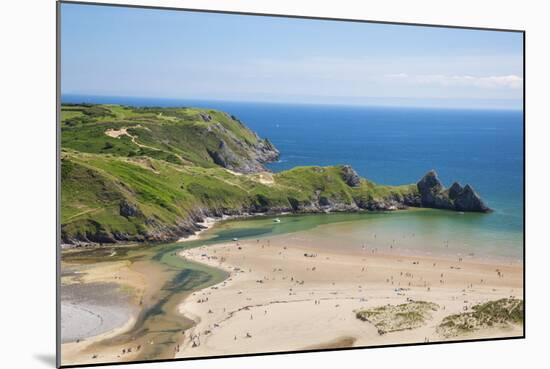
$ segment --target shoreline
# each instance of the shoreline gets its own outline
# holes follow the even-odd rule
[[[205,349],[205,341],[209,341],[210,337],[206,338],[202,335],[207,331],[214,332],[220,327],[215,327],[212,319],[214,316],[206,310],[201,310],[205,305],[197,305],[196,301],[198,296],[214,298],[210,296],[218,296],[220,292],[226,289],[232,289],[237,294],[234,284],[246,288],[240,288],[241,294],[246,292],[249,287],[253,292],[258,286],[263,287],[270,285],[269,280],[261,281],[271,272],[271,279],[278,273],[268,269],[264,270],[265,275],[249,276],[255,274],[257,267],[255,263],[259,260],[254,260],[251,265],[237,263],[233,264],[226,261],[222,262],[223,253],[229,251],[229,254],[235,253],[232,257],[238,255],[247,259],[248,247],[252,247],[252,255],[256,255],[261,241],[264,247],[268,247],[265,243],[271,243],[271,248],[279,247],[279,252],[283,254],[293,252],[298,259],[300,267],[311,261],[321,261],[321,255],[332,260],[342,257],[347,258],[366,258],[375,262],[371,267],[383,266],[384,270],[392,270],[396,268],[395,262],[403,265],[419,261],[423,264],[430,262],[447,263],[449,268],[451,264],[458,262],[454,256],[446,258],[429,255],[406,255],[395,253],[387,254],[378,250],[374,255],[366,254],[362,255],[356,251],[345,249],[338,249],[333,250],[300,244],[302,233],[315,232],[317,226],[304,230],[274,235],[245,238],[235,241],[223,241],[210,245],[199,245],[177,252],[175,258],[180,259],[183,254],[183,261],[188,261],[220,270],[227,273],[227,277],[216,284],[201,288],[185,294],[179,294],[179,299],[170,304],[170,315],[177,317],[182,321],[189,321],[189,326],[181,337],[175,339],[180,342],[173,348],[169,347],[162,349],[162,357],[182,357],[220,355],[226,354],[248,352],[265,352],[266,350],[257,349],[247,341],[249,351],[243,351],[219,352],[215,350],[211,352]],[[289,286],[283,284],[278,286],[272,296],[259,296],[259,300],[256,301],[257,297],[251,296],[251,300],[244,305],[236,306],[234,314],[238,321],[242,321],[243,308],[249,306],[248,309],[254,309],[258,307],[249,307],[255,302],[261,305],[266,305],[266,299],[272,302],[273,310],[280,310],[281,316],[293,316],[291,311],[284,311],[293,303],[298,311],[310,309],[311,298],[306,295],[304,301],[293,301],[289,303],[287,294]],[[358,336],[353,327],[348,324],[349,331],[343,331],[340,336],[323,337],[322,341],[315,341],[321,335],[308,333],[310,337],[306,343],[290,347],[275,348],[269,351],[290,351],[300,349],[311,349],[315,347],[332,347],[365,346],[365,339]],[[121,346],[116,338],[125,336],[125,331],[134,330],[130,327],[108,338],[101,336],[91,337],[89,346],[101,348],[100,361],[139,360],[144,359],[135,350],[130,354],[120,356],[120,348],[126,346]],[[389,301],[398,303],[406,301],[403,296],[407,295],[408,286],[395,286],[405,290],[398,292],[392,288],[388,289],[388,284],[380,279],[370,282],[374,291],[374,297],[369,298],[368,301],[377,301],[382,305]],[[357,308],[356,304],[366,297],[362,296],[349,295],[347,300],[334,299],[332,293],[336,292],[337,297],[339,290],[344,291],[350,290],[352,281],[344,281],[342,288],[329,286],[317,281],[319,289],[316,293],[321,293],[324,288],[324,295],[316,299],[324,303],[334,300],[341,306],[347,306],[353,309]],[[228,216],[220,218],[206,218],[202,225],[204,228],[190,237],[182,239],[173,245],[180,244],[185,247],[185,242],[203,240],[207,242],[208,238],[203,238],[206,231],[223,221],[233,219],[247,219],[263,217],[273,217],[277,215],[270,215],[262,214],[261,216],[255,215],[232,217]],[[520,263],[515,264],[511,263],[505,265],[499,261],[489,260],[477,260],[473,258],[466,258],[461,264],[471,266],[477,264],[480,268],[485,269],[485,275],[489,271],[494,271],[495,267],[501,267],[504,271],[521,268]],[[377,344],[386,344],[414,342],[419,342],[406,334],[402,333],[395,342],[391,340],[387,342],[374,335],[370,338]],[[278,255],[264,255],[263,257],[270,256],[270,264],[285,262],[277,259]],[[101,345],[101,341],[107,340],[111,341],[114,336],[113,347],[106,345]],[[224,341],[222,348],[229,342],[229,348],[234,341],[222,337]],[[226,296],[226,301],[232,302],[235,296]],[[353,259],[345,261],[349,266],[354,265]],[[335,330],[331,325],[324,328],[329,331]],[[502,331],[497,331],[494,336],[503,336]],[[318,254],[313,257],[305,257],[304,254]],[[340,270],[340,274],[346,274],[348,269]],[[489,290],[487,296],[497,296]],[[286,337],[285,341],[292,342],[292,337]],[[450,269],[445,271],[454,272],[461,269]],[[197,339],[200,340],[197,346],[193,347]],[[440,291],[440,287],[434,287],[434,291]],[[326,291],[327,286],[335,291]],[[332,316],[331,319],[338,319],[339,316]],[[353,316],[345,318],[354,321]],[[87,356],[91,350],[84,350]],[[447,296],[451,291],[443,291]],[[277,300],[281,304],[275,304],[273,300]],[[242,280],[242,276],[251,278]],[[289,288],[301,288],[297,285]],[[307,313],[302,319],[308,319]],[[261,345],[267,345],[271,342],[265,342]],[[235,272],[235,268],[239,268],[239,272]],[[319,319],[327,319],[320,315]],[[113,248],[122,245],[112,245]],[[255,270],[249,272],[246,268]],[[388,265],[388,260],[393,261]],[[518,334],[517,329],[513,334]],[[297,320],[294,324],[300,324]],[[149,272],[143,275],[150,275]],[[313,328],[316,323],[312,323]],[[474,338],[478,337],[474,333]],[[75,357],[79,357],[75,352]],[[285,242],[284,246],[281,242]],[[304,271],[296,271],[300,273]],[[520,295],[519,291],[516,295]]]
[[[110,250],[94,249],[70,250],[68,255],[76,256],[76,261],[64,263],[66,267],[70,265],[76,269],[63,282],[73,284],[79,284],[78,288],[86,288],[91,283],[116,283],[119,289],[131,295],[130,299],[136,314],[132,314],[125,324],[101,334],[62,344],[63,358],[63,365],[75,365],[85,363],[95,364],[124,361],[166,359],[172,356],[166,345],[176,333],[171,332],[175,329],[188,329],[193,322],[176,311],[177,304],[193,290],[198,289],[210,280],[217,281],[219,277],[217,272],[211,273],[201,264],[184,261],[172,252],[175,243],[157,245],[153,248],[128,248],[129,254],[121,254],[122,260],[112,261],[102,259],[101,255],[109,257]],[[199,277],[198,286],[186,287],[185,281],[175,282],[183,284],[182,288],[164,288],[175,281],[181,271],[191,271],[191,279]],[[165,312],[158,317],[158,308]],[[155,258],[162,254],[162,260]]]
[[[451,210],[409,207],[411,208],[385,211],[334,212],[296,213],[283,212],[271,214],[265,213],[249,213],[237,215],[225,215],[221,217],[206,217],[205,221],[198,223],[202,228],[191,235],[179,238],[175,243],[182,243],[202,240],[207,242],[208,238],[201,238],[204,234],[222,222],[236,220],[242,221],[251,220],[258,220],[282,217],[288,217],[346,215],[363,215],[393,214],[428,211],[449,212],[454,213]],[[379,251],[385,252],[389,255],[396,255],[391,251],[396,251],[400,252],[402,256],[431,258],[440,259],[446,259],[450,260],[459,258],[490,265],[508,265],[523,266],[523,258],[515,256],[491,255],[480,253],[460,252],[456,251],[443,252],[435,250],[427,251],[418,249],[413,246],[409,246],[405,248],[399,246],[392,250],[391,248],[377,247]],[[304,230],[298,230],[298,232],[311,231],[318,227],[322,227],[340,225],[345,225],[359,221],[361,221],[357,219],[319,224]],[[238,240],[243,241],[256,239],[257,237],[248,236]],[[267,237],[277,237],[280,235],[275,235]],[[261,235],[260,238],[264,238],[267,236]],[[296,232],[290,232],[286,235]]]
[[[192,234],[184,237],[180,237],[177,241],[174,242],[178,243],[181,243],[193,241],[198,240],[203,233],[207,231],[213,227],[219,222],[223,220],[224,220],[223,217],[219,219],[211,217],[205,217],[204,221],[195,223],[201,227],[200,231],[196,231]]]
[[[429,211],[443,212],[443,214],[459,213],[451,210],[419,207],[409,207],[405,209],[387,210],[333,211],[325,212],[279,212],[271,213],[267,212],[251,213],[246,213],[235,215],[223,215],[220,217],[205,217],[203,221],[195,223],[201,228],[192,234],[186,235],[169,241],[155,242],[120,242],[105,244],[92,243],[64,244],[61,245],[63,252],[69,252],[73,250],[84,249],[97,249],[111,247],[119,247],[124,248],[141,247],[149,245],[154,246],[168,244],[181,244],[200,240],[203,234],[222,222],[233,220],[257,220],[281,217],[321,216],[362,215],[395,214],[414,212],[431,212]],[[471,255],[467,251],[462,254],[458,253],[435,253],[430,251],[418,250],[413,247],[403,252],[413,255],[421,254],[429,257],[434,255],[437,257],[444,255],[449,257],[460,256],[467,258],[471,258],[490,263],[494,262],[503,263],[523,264],[523,255],[518,256],[488,255],[479,254]],[[337,222],[328,224],[344,223],[349,221]]]
[[[193,223],[201,229],[190,234],[185,234],[181,236],[161,241],[121,241],[106,243],[75,241],[75,243],[60,243],[61,250],[69,250],[77,248],[85,248],[108,247],[121,246],[125,247],[132,246],[137,246],[149,244],[161,244],[185,242],[196,240],[198,239],[198,235],[206,231],[216,224],[223,221],[240,219],[244,220],[249,219],[285,216],[331,215],[338,215],[347,214],[351,215],[364,214],[397,213],[413,211],[428,211],[432,210],[460,214],[464,214],[464,212],[451,209],[417,206],[407,206],[402,208],[390,207],[373,210],[369,209],[355,208],[345,209],[333,208],[321,209],[317,210],[313,209],[300,211],[277,211],[245,212],[237,214],[224,214],[221,216],[206,216],[202,222],[195,222]],[[473,211],[465,213],[476,214],[484,214]]]
[[[317,347],[341,347],[441,341],[448,340],[436,334],[436,326],[443,317],[468,311],[474,304],[514,295],[523,298],[522,266],[487,263],[471,260],[460,261],[434,257],[378,254],[361,257],[353,253],[344,253],[292,244],[287,235],[255,240],[246,240],[199,247],[181,251],[179,255],[190,260],[226,270],[230,276],[221,283],[195,292],[180,303],[179,310],[181,314],[194,320],[196,325],[180,340],[175,357],[186,357],[301,350]],[[405,303],[410,300],[432,301],[441,307],[424,327],[380,335],[372,325],[355,319],[354,312],[361,308]],[[471,339],[498,336],[520,336],[523,328],[514,326],[509,328],[477,331],[454,339]],[[504,276],[499,278],[494,266]]]
[[[190,234],[169,240],[152,242],[144,241],[124,241],[109,243],[86,242],[68,243],[61,243],[60,247],[63,253],[78,249],[91,249],[111,247],[138,247],[146,245],[159,245],[175,243],[183,243],[198,240],[200,235],[213,227],[217,224],[223,221],[234,220],[243,220],[259,218],[265,218],[292,215],[301,216],[301,215],[340,214],[352,214],[373,212],[365,210],[366,211],[347,212],[303,212],[305,213],[282,212],[266,213],[268,212],[248,213],[244,213],[236,215],[223,215],[220,217],[205,217],[203,221],[194,223],[201,229]],[[416,209],[415,207],[408,209],[400,209],[394,211],[404,211]]]
[[[61,344],[64,365],[83,363],[87,362],[83,357],[94,360],[98,347],[102,342],[120,337],[133,329],[137,322],[141,307],[139,303],[147,293],[149,282],[139,270],[139,268],[124,260],[111,261],[107,260],[97,264],[66,262],[64,267],[69,269],[74,268],[73,272],[63,277],[62,290],[62,301],[68,297],[66,303],[73,304],[76,309],[89,309],[88,313],[95,317],[98,325],[95,329],[116,319],[120,324],[122,316],[116,317],[117,314],[124,314],[124,322],[109,330],[90,335],[74,332],[68,335],[74,338]],[[67,289],[74,288],[74,294],[68,296]],[[115,352],[111,349],[106,351]]]

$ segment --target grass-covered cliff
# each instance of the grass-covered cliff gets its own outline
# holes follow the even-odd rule
[[[188,108],[137,108],[112,105],[62,105],[62,148],[81,152],[122,157],[148,157],[182,165],[195,165],[203,167],[214,167],[218,165],[241,172],[255,172],[262,169],[261,163],[276,159],[279,153],[268,140],[261,139],[237,119],[225,113],[213,110]]]
[[[61,204],[62,240],[66,243],[91,242],[105,243],[123,241],[163,241],[175,239],[199,229],[197,224],[206,216],[213,216],[260,213],[383,210],[391,210],[408,206],[422,206],[422,197],[418,185],[390,186],[378,185],[359,177],[351,167],[344,165],[329,167],[301,167],[275,174],[266,170],[262,164],[278,159],[279,151],[267,140],[259,137],[236,118],[220,111],[192,108],[137,108],[114,105],[62,105]]]

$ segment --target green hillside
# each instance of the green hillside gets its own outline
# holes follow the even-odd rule
[[[225,113],[213,110],[189,108],[137,108],[112,105],[62,105],[62,147],[80,152],[127,157],[144,156],[182,165],[199,165],[205,167],[217,167],[216,159],[225,160],[228,167],[236,171],[249,172],[257,171],[261,168],[260,163],[275,159],[279,154],[268,141],[261,139],[235,118]]]
[[[199,229],[198,223],[206,216],[213,216],[261,213],[377,210],[391,210],[408,206],[419,206],[419,193],[416,184],[396,187],[378,185],[358,177],[350,166],[318,167],[301,167],[275,174],[266,171],[262,164],[277,159],[279,153],[268,140],[260,138],[237,119],[223,112],[207,109],[185,108],[137,108],[112,105],[62,105],[61,219],[63,243],[91,242],[104,243],[130,241],[163,241],[176,239]]]

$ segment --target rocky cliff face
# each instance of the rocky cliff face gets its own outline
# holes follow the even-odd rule
[[[278,149],[266,138],[266,139],[261,140],[255,145],[255,149],[256,157],[259,162],[264,163],[273,162],[279,159],[280,153]]]
[[[353,187],[358,187],[360,184],[361,179],[355,170],[349,165],[344,165],[342,169],[342,177],[344,181],[348,186]]]
[[[134,217],[142,215],[138,208],[137,205],[131,203],[126,200],[122,200],[119,205],[119,214],[127,218],[130,217]]]
[[[469,184],[463,187],[458,182],[454,182],[450,188],[446,189],[439,179],[435,171],[431,169],[417,184],[418,189],[420,196],[420,205],[423,207],[443,209],[459,211],[474,212],[488,212],[491,210]]]
[[[251,144],[248,143],[244,144],[239,141],[238,145],[241,150],[241,154],[237,154],[225,140],[220,140],[217,148],[213,150],[207,149],[208,153],[214,163],[227,169],[237,172],[246,174],[259,172],[267,170],[263,164],[278,160],[279,156],[279,151],[273,146],[269,140],[265,139],[258,138],[257,143]]]
[[[152,217],[145,217],[143,213],[134,205],[123,201],[120,206],[120,214],[127,217],[138,217],[142,218],[144,223],[147,227],[136,233],[131,233],[119,231],[109,231],[100,223],[92,220],[88,221],[88,225],[85,232],[80,232],[76,234],[68,234],[62,225],[61,236],[62,243],[69,245],[106,244],[130,242],[166,242],[178,240],[179,238],[190,235],[204,228],[201,224],[205,217],[220,217],[225,214],[218,212],[213,212],[205,208],[198,208],[191,211],[187,218],[179,220],[173,224],[169,224],[163,223]]]

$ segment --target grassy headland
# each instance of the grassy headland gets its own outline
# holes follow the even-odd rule
[[[344,165],[325,167],[300,167],[274,174],[265,169],[264,164],[278,159],[279,152],[267,139],[263,139],[244,125],[238,118],[216,110],[192,108],[139,108],[115,105],[64,104],[62,108],[61,205],[62,239],[64,243],[108,243],[130,241],[170,241],[200,230],[199,222],[207,217],[264,213],[381,210],[393,210],[410,206],[422,206],[418,185],[390,186],[380,185],[359,177],[351,167]]]

